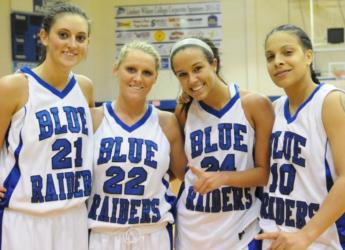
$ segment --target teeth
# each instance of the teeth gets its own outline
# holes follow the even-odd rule
[[[69,56],[74,56],[75,54],[74,53],[65,51],[64,54],[65,54]]]
[[[200,86],[192,88],[193,91],[197,91],[201,89],[203,86]]]
[[[130,87],[136,89],[136,90],[140,90],[144,88],[142,86],[130,85],[129,84]]]

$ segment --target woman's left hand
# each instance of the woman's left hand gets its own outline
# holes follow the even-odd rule
[[[255,239],[260,240],[270,240],[273,242],[272,243],[269,249],[274,250],[304,250],[308,248],[308,247],[311,243],[307,234],[301,230],[300,230],[296,232],[282,232],[284,231],[276,232],[272,232],[262,233],[256,236]]]
[[[202,170],[192,166],[189,166],[192,172],[196,177],[196,181],[194,183],[193,187],[195,192],[197,192],[203,195],[218,188],[223,185],[221,176],[221,172],[206,172]]]

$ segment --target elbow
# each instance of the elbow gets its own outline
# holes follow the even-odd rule
[[[268,185],[269,177],[269,169],[267,168],[262,168],[261,178],[260,176],[258,186],[260,187],[264,187]]]
[[[260,187],[264,187],[268,185],[268,180],[269,180],[268,176],[264,178],[262,178],[262,180],[259,185]]]

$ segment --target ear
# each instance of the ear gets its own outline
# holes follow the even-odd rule
[[[41,29],[39,33],[40,40],[42,44],[46,47],[48,46],[48,33],[45,31],[47,30]]]
[[[313,61],[314,56],[314,52],[310,49],[308,49],[305,53],[305,57],[308,65],[312,65],[311,64]]]
[[[212,64],[211,65],[213,68],[215,72],[217,72],[217,68],[218,60],[215,58],[214,57]]]
[[[118,71],[118,66],[120,66],[116,63],[114,63],[112,71],[112,72],[115,77]]]

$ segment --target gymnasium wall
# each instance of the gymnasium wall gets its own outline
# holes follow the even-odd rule
[[[309,0],[220,0],[222,8],[223,44],[222,51],[222,76],[228,81],[237,82],[241,87],[267,95],[279,95],[283,93],[271,81],[266,71],[264,52],[264,40],[267,33],[275,26],[289,22],[301,26],[310,34]],[[183,3],[187,0],[69,0],[85,9],[92,21],[91,36],[89,50],[87,59],[74,70],[77,72],[86,75],[92,79],[95,85],[95,95],[98,102],[116,98],[117,93],[116,82],[112,75],[112,67],[114,62],[115,48],[115,37],[114,6],[171,3]],[[32,12],[32,0],[0,0],[0,29],[2,33],[2,39],[0,39],[0,76],[4,75],[12,72],[11,45],[10,40],[10,22],[9,18],[11,10],[16,11]],[[325,18],[324,8],[318,6],[322,4],[336,3],[336,0],[319,0],[315,11],[317,28],[316,36],[319,44],[325,44],[326,27],[339,26],[345,27],[338,9],[330,8],[326,14],[334,18]],[[170,71],[162,70],[149,98],[152,99],[175,99],[179,89],[178,82]],[[344,60],[345,52],[338,53],[331,58],[323,52],[318,54],[319,61],[336,60]],[[345,4],[343,0],[340,0],[341,4],[340,8],[344,8]],[[190,0],[187,2],[203,2],[200,0]],[[343,49],[344,43],[336,46]],[[322,68],[328,67],[325,63]],[[341,79],[341,84],[345,81]]]

